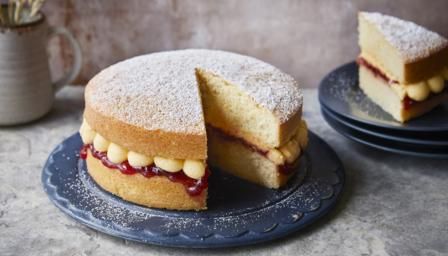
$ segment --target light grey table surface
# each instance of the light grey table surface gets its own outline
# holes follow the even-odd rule
[[[64,139],[77,131],[81,121],[83,105],[83,88],[65,88],[58,94],[52,112],[42,119],[30,124],[13,127],[0,128],[0,255],[130,255],[232,255],[368,255],[448,255],[448,161],[409,157],[378,151],[350,142],[330,128],[321,117],[316,90],[305,90],[305,118],[308,122],[311,130],[326,140],[338,154],[346,168],[347,183],[341,199],[335,209],[328,215],[307,229],[280,240],[254,246],[214,250],[174,249],[139,244],[105,235],[79,224],[65,215],[50,202],[42,188],[40,179],[42,168],[51,150]]]

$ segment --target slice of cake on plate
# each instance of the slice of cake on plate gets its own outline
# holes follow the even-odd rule
[[[358,15],[359,43],[361,51],[357,61],[359,65],[359,86],[369,98],[394,117],[397,121],[404,122],[421,115],[429,111],[441,103],[448,101],[448,91],[445,83],[448,78],[448,40],[436,33],[428,30],[414,23],[378,13],[360,12]]]
[[[307,143],[307,130],[305,122],[301,119],[302,107],[302,94],[295,80],[274,67],[254,58],[227,52],[207,50],[182,50],[178,51],[156,53],[137,57],[118,63],[102,71],[89,82],[86,88],[84,120],[80,132],[84,145],[81,156],[86,159],[88,172],[98,185],[104,189],[128,201],[151,207],[181,210],[197,210],[206,209],[209,170],[207,166],[207,157],[211,164],[242,178],[270,188],[278,188],[286,183],[291,176]]]

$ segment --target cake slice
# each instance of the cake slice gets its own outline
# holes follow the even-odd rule
[[[306,123],[301,119],[302,109],[302,96],[295,80],[273,68],[257,79],[232,82],[217,74],[198,68],[197,72],[207,128],[209,163],[243,179],[271,188],[279,188],[286,183],[298,163],[299,156],[306,147],[308,140]],[[267,106],[271,102],[276,102],[275,107]],[[250,88],[257,89],[257,91],[250,90]]]
[[[358,58],[359,70],[359,84],[361,88],[369,98],[394,117],[397,121],[404,122],[428,112],[436,106],[448,100],[448,92],[445,85],[445,80],[448,80],[448,42],[445,38],[414,23],[378,13],[359,12],[358,16],[359,42],[361,52]]]

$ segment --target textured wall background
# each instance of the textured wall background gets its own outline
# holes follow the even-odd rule
[[[414,21],[448,37],[448,0],[442,0],[316,0],[233,0],[221,1],[199,0],[66,0],[62,1],[48,0],[44,9],[49,19],[50,24],[66,26],[73,32],[80,43],[84,54],[83,70],[76,83],[83,84],[104,67],[123,59],[140,54],[170,49],[191,48],[213,48],[234,51],[254,56],[271,63],[296,77],[306,87],[316,87],[321,78],[334,67],[354,59],[357,54],[356,14],[358,10],[378,11]],[[71,55],[64,42],[54,39],[50,47],[51,63],[56,78],[71,64]]]

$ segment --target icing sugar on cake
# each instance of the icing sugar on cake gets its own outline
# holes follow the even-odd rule
[[[283,124],[302,107],[302,93],[296,81],[291,77],[273,66],[254,58],[237,54],[221,51],[192,49],[154,53],[136,57],[117,63],[102,71],[90,81],[87,88],[86,99],[95,110],[134,125],[150,130],[160,130],[193,134],[205,134],[205,130],[200,96],[194,69],[199,68],[213,73],[238,86],[250,96],[259,105],[273,112]]]
[[[384,35],[386,39],[393,47],[397,48],[406,63],[414,62],[426,57],[448,46],[448,40],[436,33],[428,30],[427,29],[412,22],[399,19],[395,17],[385,15],[378,13],[373,13],[363,12],[364,17],[378,28]]]

